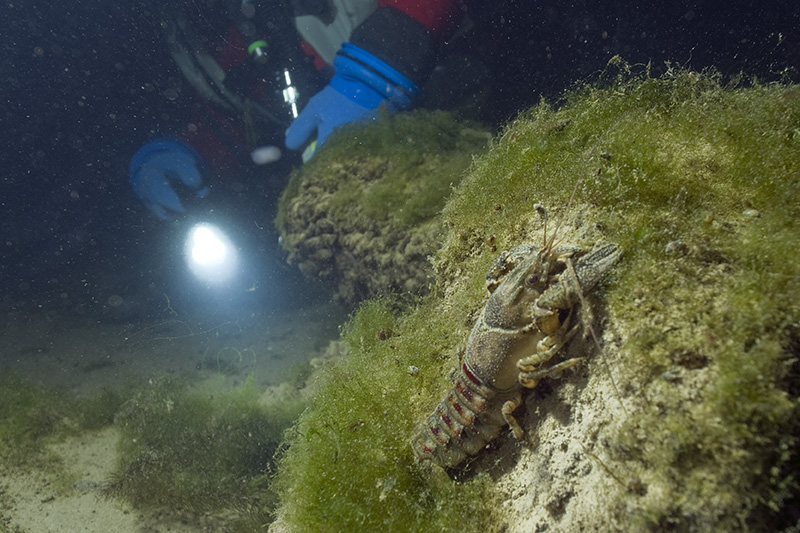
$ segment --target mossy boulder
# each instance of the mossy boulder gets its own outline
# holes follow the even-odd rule
[[[680,71],[655,79],[628,73],[572,91],[557,108],[543,102],[508,125],[485,156],[476,161],[443,210],[444,245],[436,255],[436,290],[410,307],[385,298],[363,304],[343,331],[350,353],[332,369],[294,430],[277,478],[282,502],[275,531],[664,531],[768,531],[796,526],[792,509],[798,498],[798,353],[800,345],[800,262],[794,257],[800,245],[800,87],[777,84],[723,88],[714,75]],[[573,341],[559,357],[589,355],[588,361],[557,380],[548,378],[527,394],[518,416],[526,433],[519,441],[505,435],[450,476],[428,474],[415,465],[408,442],[416,425],[444,397],[470,328],[486,299],[483,276],[499,251],[526,242],[543,242],[543,222],[533,205],[539,203],[550,211],[549,232],[566,242],[588,247],[601,240],[619,243],[625,257],[590,299],[597,344],[587,333]]]
[[[432,270],[428,257],[440,246],[442,233],[438,214],[454,186],[458,184],[474,153],[485,151],[490,135],[455,120],[452,115],[442,112],[420,112],[384,117],[373,127],[355,126],[336,133],[310,162],[293,172],[289,184],[280,200],[277,224],[290,263],[295,264],[308,276],[323,281],[338,301],[349,307],[366,298],[387,294],[420,295],[428,291]]]

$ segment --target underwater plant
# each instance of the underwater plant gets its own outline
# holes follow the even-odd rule
[[[54,391],[49,391],[43,387],[32,385],[7,369],[0,372],[0,458],[7,465],[23,466],[55,460],[54,456],[47,452],[46,445],[49,439],[60,433],[67,433],[72,431],[64,418],[67,412],[58,394]]]
[[[105,387],[87,395],[77,396],[62,390],[30,382],[8,369],[1,369],[0,374],[0,457],[6,466],[29,467],[33,466],[58,468],[58,458],[48,448],[49,444],[60,441],[81,431],[98,429],[112,423],[114,414],[123,401],[122,392]]]
[[[324,282],[336,299],[351,309],[361,300],[383,294],[402,294],[413,298],[427,292],[432,271],[428,258],[440,245],[442,230],[438,216],[452,189],[459,181],[474,155],[485,151],[490,134],[446,112],[420,110],[412,113],[384,116],[369,128],[349,127],[333,137],[313,159],[292,173],[289,183],[281,197],[276,222],[288,259],[310,278]]]
[[[572,89],[556,107],[545,102],[521,114],[501,132],[487,154],[476,160],[443,209],[444,244],[434,257],[437,279],[432,293],[408,305],[385,299],[367,302],[354,314],[343,333],[350,354],[332,368],[293,430],[279,467],[276,531],[378,530],[458,531],[605,530],[779,530],[798,526],[788,509],[798,499],[798,348],[800,341],[800,263],[791,259],[800,242],[800,88],[782,84],[722,85],[720,75],[675,69],[658,78],[636,73],[616,58],[608,68],[620,73]],[[536,204],[543,204],[558,223],[558,239],[587,248],[601,240],[619,243],[624,258],[590,301],[601,350],[583,335],[570,344],[563,358],[594,354],[559,380],[544,380],[523,400],[522,439],[506,437],[448,475],[427,475],[415,464],[408,441],[415,427],[449,388],[466,336],[486,298],[484,275],[499,252],[521,244],[542,242],[543,225]]]
[[[119,447],[119,464],[106,489],[106,495],[122,498],[138,508],[164,507],[174,511],[212,512],[221,509],[269,509],[273,501],[268,485],[274,453],[281,439],[281,434],[302,409],[302,402],[285,402],[264,407],[260,401],[251,375],[239,388],[225,392],[192,388],[174,379],[165,378],[154,380],[121,407],[114,424],[123,431]]]

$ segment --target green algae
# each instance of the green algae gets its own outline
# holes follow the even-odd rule
[[[391,227],[405,228],[419,224],[434,217],[440,212],[453,185],[457,184],[464,170],[470,164],[473,154],[484,150],[489,136],[469,123],[459,121],[451,114],[439,111],[418,111],[411,113],[384,116],[368,129],[361,126],[345,128],[327,141],[324,147],[303,167],[293,172],[289,183],[281,196],[276,224],[282,235],[286,233],[286,211],[289,201],[295,197],[304,176],[310,173],[319,177],[320,186],[327,189],[326,182],[333,181],[338,189],[335,200],[330,206],[331,211],[348,213],[355,204],[368,216],[380,220],[387,220]],[[364,181],[371,182],[371,178],[363,173],[374,174],[383,178],[365,186]],[[361,164],[347,165],[355,161]]]
[[[565,207],[577,186],[573,207],[622,247],[626,256],[607,295],[609,316],[626,335],[624,366],[616,371],[643,387],[635,394],[646,397],[649,407],[635,413],[618,427],[618,459],[633,454],[657,480],[662,497],[648,500],[638,516],[642,527],[659,527],[674,521],[685,526],[722,530],[747,524],[780,506],[794,480],[790,465],[798,459],[788,451],[796,439],[797,400],[786,392],[797,351],[796,326],[800,318],[800,268],[790,252],[800,244],[796,221],[800,167],[800,105],[797,88],[777,85],[734,89],[720,88],[713,76],[678,71],[663,78],[622,81],[606,91],[588,87],[570,96],[566,105],[556,111],[543,103],[510,125],[446,208],[446,216],[461,233],[497,234],[497,242],[514,243],[514,227],[529,216],[532,201]],[[662,371],[708,364],[714,373],[701,404],[686,409],[687,390],[664,385]],[[467,254],[461,238],[449,240],[442,269]],[[666,435],[664,439],[641,438],[648,435]],[[528,201],[518,202],[509,191]]]
[[[262,508],[269,508],[273,500],[269,487],[269,474],[274,453],[278,446],[283,431],[303,408],[301,403],[283,403],[267,407],[259,404],[259,397],[251,377],[238,388],[228,392],[195,389],[175,380],[165,378],[155,380],[122,406],[115,419],[121,431],[118,466],[106,491],[108,495],[125,499],[138,508],[166,507],[174,511],[187,510],[201,512],[250,507],[257,501]]]
[[[427,293],[433,272],[428,257],[438,249],[442,233],[438,215],[455,185],[461,180],[474,155],[486,151],[490,135],[445,112],[418,111],[413,113],[383,116],[377,123],[343,128],[304,166],[294,171],[280,201],[276,221],[288,262],[296,265],[309,278],[318,280],[327,287],[336,301],[351,310],[362,300],[380,295],[405,294],[412,298]]]
[[[89,431],[109,425],[113,420],[114,414],[123,401],[120,392],[109,389],[101,389],[90,395],[78,397],[59,390],[28,382],[5,368],[0,374],[0,457],[6,466],[29,468],[35,466],[60,469],[59,459],[48,448],[49,444],[59,442],[82,431]]]
[[[64,419],[68,411],[63,405],[59,396],[41,387],[31,385],[12,373],[5,370],[0,375],[0,458],[5,464],[26,467],[38,463],[49,462],[55,458],[46,450],[46,444],[60,434],[69,434],[74,430]]]
[[[464,531],[491,531],[496,518],[485,507],[490,482],[487,475],[456,483],[448,479],[428,478],[413,465],[406,441],[415,423],[417,411],[407,406],[420,403],[419,382],[434,374],[426,370],[431,364],[438,366],[446,359],[445,348],[455,341],[448,320],[412,315],[398,320],[392,302],[376,299],[364,305],[352,318],[343,334],[351,354],[330,370],[324,383],[291,435],[291,444],[282,459],[283,474],[278,479],[278,489],[285,498],[281,520],[303,530],[318,531],[435,531],[450,530],[456,523]],[[407,358],[410,353],[422,354],[419,360]],[[417,370],[409,368],[414,364],[420,365]]]
[[[270,487],[274,454],[285,430],[304,408],[302,399],[264,401],[250,378],[234,390],[221,392],[218,386],[191,385],[174,379],[155,379],[143,386],[126,386],[116,389],[105,388],[82,396],[25,381],[11,372],[3,371],[0,375],[0,464],[3,469],[20,470],[38,469],[48,473],[55,489],[69,494],[77,477],[53,446],[67,439],[112,426],[120,430],[116,469],[106,481],[105,495],[125,500],[138,509],[166,509],[172,512],[189,511],[208,513],[223,510],[236,513],[227,517],[226,524],[234,530],[252,531],[267,523],[277,500]]]
[[[604,287],[604,322],[614,334],[614,365],[625,415],[602,429],[608,443],[609,471],[633,472],[642,490],[611,493],[605,506],[609,517],[623,517],[628,530],[769,530],[795,526],[785,509],[797,499],[798,365],[800,310],[800,264],[795,257],[800,241],[797,219],[800,203],[800,89],[782,84],[722,87],[716,74],[672,71],[660,79],[623,73],[609,85],[590,84],[571,91],[557,108],[543,102],[506,126],[486,155],[476,160],[443,209],[446,242],[434,259],[438,275],[434,293],[411,306],[396,308],[383,301],[367,303],[354,315],[344,333],[351,354],[328,373],[318,395],[296,425],[278,479],[282,501],[279,519],[294,530],[400,529],[407,530],[486,530],[505,526],[491,479],[481,474],[451,481],[423,476],[413,464],[407,442],[416,422],[426,415],[449,386],[448,376],[484,297],[482,277],[496,252],[542,236],[542,224],[534,205],[542,204],[550,211],[550,229],[569,242],[590,247],[597,239],[618,242],[625,256]]]

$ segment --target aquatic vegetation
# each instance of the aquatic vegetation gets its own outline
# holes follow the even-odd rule
[[[54,392],[27,383],[14,374],[5,370],[0,373],[0,458],[7,464],[19,465],[23,466],[42,462],[47,459],[55,459],[45,448],[48,439],[59,433],[67,433],[75,430],[63,420],[68,411]]]
[[[292,432],[291,443],[282,460],[283,471],[276,481],[285,502],[278,519],[301,530],[318,531],[438,531],[449,530],[456,523],[462,531],[489,531],[494,521],[493,513],[485,507],[485,498],[490,498],[488,477],[482,476],[460,483],[428,478],[415,466],[407,440],[415,423],[414,410],[407,407],[419,402],[418,381],[422,379],[423,369],[416,375],[408,367],[416,361],[408,355],[414,353],[441,360],[446,345],[456,342],[448,320],[417,314],[398,319],[393,303],[388,300],[374,300],[363,305],[348,324],[343,336],[351,353],[333,369]]]
[[[137,507],[148,508],[166,506],[173,510],[211,511],[223,508],[247,508],[257,501],[264,507],[269,508],[271,499],[268,487],[273,455],[280,441],[282,432],[302,409],[302,402],[276,404],[266,407],[259,403],[259,396],[251,378],[234,391],[197,390],[175,380],[165,378],[155,380],[124,405],[117,414],[115,423],[122,431],[119,465],[107,489],[107,494],[125,499]]]
[[[4,468],[46,471],[55,491],[73,492],[76,476],[53,445],[88,432],[114,425],[120,430],[117,468],[108,481],[105,495],[121,498],[141,509],[163,508],[175,512],[189,510],[204,513],[225,510],[228,527],[250,532],[266,523],[277,500],[270,488],[274,454],[283,433],[303,408],[304,400],[297,394],[263,398],[250,378],[234,390],[223,389],[212,380],[193,385],[173,379],[156,379],[142,386],[124,386],[116,389],[104,388],[83,396],[27,382],[7,371],[0,372],[0,463]]]
[[[416,296],[427,292],[432,271],[427,257],[439,247],[442,230],[438,215],[453,187],[459,182],[473,155],[485,151],[489,135],[444,112],[419,111],[414,113],[386,116],[371,128],[355,127],[347,128],[331,138],[324,147],[309,163],[294,171],[281,198],[276,222],[290,263],[295,263],[305,274],[326,284],[337,299],[351,308],[364,298],[393,293]]]
[[[576,184],[579,192],[565,220],[567,232],[579,234],[594,225],[620,245],[626,255],[607,294],[607,329],[613,332],[613,372],[621,384],[629,415],[610,421],[608,453],[651,487],[644,498],[620,496],[619,508],[643,528],[673,523],[700,529],[726,529],[760,521],[780,507],[794,481],[797,399],[791,384],[797,373],[797,324],[800,319],[800,270],[788,251],[800,244],[797,223],[800,161],[800,100],[797,88],[777,85],[724,89],[713,75],[680,71],[659,79],[623,77],[606,90],[588,86],[568,96],[561,110],[541,104],[509,126],[489,155],[481,160],[445,210],[454,227],[439,266],[445,279],[452,279],[468,255],[480,248],[475,236],[495,235],[499,247],[513,244],[531,221],[530,202],[567,206]]]
[[[48,450],[47,445],[84,430],[96,429],[110,424],[117,409],[122,402],[121,393],[110,389],[102,389],[88,396],[78,397],[65,392],[25,381],[14,373],[4,369],[0,374],[0,459],[10,466],[59,468],[58,459]]]
[[[351,353],[332,369],[295,428],[280,466],[278,522],[291,530],[448,530],[457,522],[460,530],[600,529],[605,530],[773,530],[796,525],[785,508],[798,498],[797,464],[800,295],[800,263],[792,258],[800,245],[800,89],[783,85],[722,86],[716,74],[673,71],[660,78],[633,74],[620,62],[621,74],[571,90],[557,108],[543,102],[507,125],[486,155],[476,160],[443,209],[444,245],[434,258],[437,277],[433,293],[408,306],[380,300],[363,304],[343,332]],[[624,256],[593,301],[604,350],[561,380],[537,387],[524,403],[523,440],[506,439],[448,479],[420,474],[407,445],[416,421],[427,414],[450,386],[466,336],[486,298],[483,276],[499,251],[542,239],[542,224],[534,204],[547,206],[565,241],[588,247],[601,237],[619,244]],[[577,356],[584,339],[562,357]],[[596,505],[598,490],[604,492],[602,508]]]

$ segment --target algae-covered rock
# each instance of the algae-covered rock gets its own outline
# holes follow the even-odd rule
[[[343,332],[350,352],[330,373],[296,426],[277,478],[282,502],[275,528],[293,531],[401,530],[416,531],[772,531],[796,527],[799,348],[800,344],[800,232],[800,88],[782,85],[723,88],[713,75],[679,71],[657,79],[626,74],[610,83],[591,85],[568,94],[558,109],[542,103],[507,126],[487,155],[476,161],[443,210],[447,233],[436,259],[436,290],[410,308],[381,299],[364,304]],[[536,203],[549,210],[548,234],[587,248],[600,241],[619,243],[624,258],[588,300],[591,310],[580,319],[583,331],[557,358],[589,356],[585,363],[528,391],[517,414],[526,434],[519,441],[505,435],[449,476],[430,474],[415,465],[408,441],[416,425],[444,397],[470,328],[487,297],[482,278],[499,251],[527,242],[542,243],[544,228]],[[586,330],[591,322],[598,342]]]
[[[294,172],[289,185],[281,198],[277,223],[289,262],[297,265],[306,275],[325,281],[338,301],[350,306],[367,297],[393,293],[419,295],[427,292],[432,271],[428,258],[441,244],[441,225],[436,217],[454,185],[458,183],[473,154],[485,149],[490,135],[458,122],[451,115],[441,112],[417,112],[395,116],[386,116],[376,125],[347,129],[331,139],[310,162]]]

